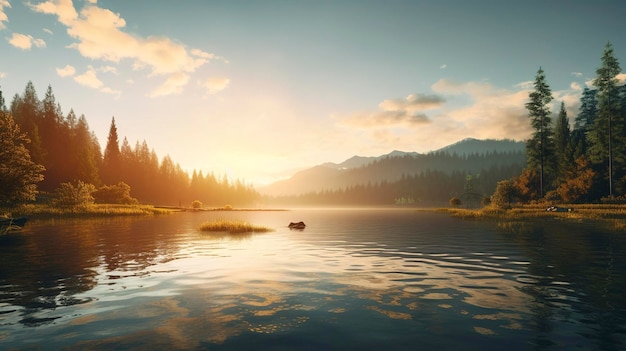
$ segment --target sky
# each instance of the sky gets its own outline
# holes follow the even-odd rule
[[[116,0],[0,0],[0,86],[8,108],[14,94],[22,94],[28,81],[32,81],[41,100],[50,85],[65,115],[72,109],[79,116],[83,113],[104,149],[113,116],[121,139],[127,138],[131,146],[145,140],[161,159],[167,155],[190,173],[195,170],[222,175],[258,186],[292,175],[296,170],[327,162],[341,162],[353,156],[378,156],[396,150],[427,153],[466,138],[526,140],[531,132],[525,104],[540,66],[554,95],[554,113],[564,101],[571,122],[578,112],[581,91],[593,81],[605,46],[609,41],[621,66],[626,68],[626,2],[619,0],[542,0],[508,1],[499,0],[383,1],[359,0],[326,1],[280,0],[183,0],[179,1],[145,0],[122,1]]]

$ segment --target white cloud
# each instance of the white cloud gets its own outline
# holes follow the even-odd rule
[[[98,89],[104,86],[103,82],[98,78],[96,72],[93,67],[89,67],[87,71],[80,75],[74,77],[75,81],[80,84],[91,88]]]
[[[440,67],[440,69],[446,69],[447,68],[447,64],[442,64]]]
[[[74,67],[70,65],[66,65],[65,67],[61,68],[56,68],[56,71],[59,76],[63,77],[72,76],[74,75],[76,71]]]
[[[572,82],[570,85],[570,89],[575,90],[581,90],[583,89],[581,85],[580,84],[576,82]]]
[[[577,77],[581,77],[584,75],[580,72],[571,72],[571,74]]]
[[[6,28],[6,26],[4,22],[8,22],[8,17],[5,12],[4,10],[5,6],[7,8],[11,8],[11,6],[8,0],[0,0],[0,30]]]
[[[183,88],[188,82],[190,78],[189,75],[183,72],[179,72],[172,74],[166,79],[164,83],[154,89],[149,95],[151,97],[157,97],[174,94],[178,94],[182,93]]]
[[[385,100],[378,105],[383,111],[401,111],[412,112],[440,107],[445,101],[441,96],[424,94],[411,94],[404,99],[389,99]]]
[[[199,82],[199,85],[205,88],[208,94],[212,95],[217,93],[225,89],[230,83],[230,79],[223,77],[213,77],[203,81]]]
[[[55,34],[49,29],[47,28],[44,28],[43,31],[48,34],[51,35]]]
[[[109,73],[118,74],[117,68],[112,66],[103,66],[98,69],[101,72],[105,73]]]
[[[0,78],[2,78],[6,77],[6,73],[2,72],[0,72]]]
[[[121,95],[122,92],[117,90],[114,90],[108,87],[104,87],[100,89],[100,91],[106,93],[106,94],[119,95],[117,96]]]
[[[8,40],[9,43],[15,47],[24,50],[30,50],[33,45],[39,48],[43,48],[47,46],[44,40],[35,38],[30,35],[27,35],[18,33],[14,33]]]
[[[524,88],[529,84],[519,84],[510,89],[499,89],[486,82],[455,82],[444,78],[432,84],[430,92],[410,95],[406,98],[387,99],[380,104],[378,110],[335,117],[339,125],[346,127],[347,134],[344,138],[366,145],[378,145],[372,147],[384,151],[390,148],[427,151],[434,150],[467,137],[502,139],[507,138],[519,140],[527,139],[531,132],[525,105],[528,99],[529,90]],[[555,93],[555,101],[558,94],[559,101],[565,101],[569,114],[575,107],[574,102],[580,95],[580,91],[568,90]]]
[[[620,84],[622,84],[626,82],[626,73],[621,73],[616,76],[616,77]]]
[[[71,0],[50,0],[30,7],[35,11],[58,16],[58,21],[67,26],[67,33],[76,40],[70,47],[75,49],[83,56],[87,58],[118,63],[123,60],[130,60],[134,70],[149,69],[149,77],[156,76],[165,76],[166,80],[149,95],[160,96],[169,94],[180,93],[189,80],[188,74],[195,72],[199,67],[214,59],[224,59],[198,49],[187,49],[185,45],[174,41],[167,37],[157,36],[142,37],[125,32],[126,22],[119,14],[97,6],[95,1],[85,4],[78,14]]]
[[[534,86],[534,81],[523,81],[525,82],[521,82],[513,86],[520,89],[526,89],[524,90],[532,89]]]

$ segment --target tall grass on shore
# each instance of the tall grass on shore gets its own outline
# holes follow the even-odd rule
[[[574,205],[566,205],[571,211],[559,212],[554,212],[546,211],[547,205],[522,205],[513,207],[509,209],[501,209],[489,206],[481,209],[445,208],[440,208],[436,211],[446,212],[455,217],[459,217],[465,219],[487,219],[510,220],[529,220],[547,218],[557,218],[576,221],[589,220],[602,222],[608,224],[615,229],[622,229],[626,228],[626,205],[604,204],[578,204]]]
[[[230,234],[258,233],[269,232],[273,231],[273,229],[267,227],[257,226],[251,224],[247,222],[239,220],[233,220],[219,219],[213,221],[205,222],[200,225],[200,230],[210,232],[226,232]]]
[[[29,216],[33,216],[41,218],[61,216],[68,217],[92,217],[115,216],[150,215],[168,214],[173,212],[172,210],[155,207],[151,205],[130,205],[108,204],[93,204],[80,206],[64,207],[54,206],[42,204],[28,204],[13,208],[6,211],[16,214]]]

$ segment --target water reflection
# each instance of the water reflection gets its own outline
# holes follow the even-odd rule
[[[275,228],[276,232],[235,238],[198,232],[197,228],[210,214],[183,214],[154,219],[127,219],[36,224],[18,243],[1,244],[0,311],[6,318],[0,328],[0,346],[22,347],[48,345],[52,348],[99,349],[171,348],[176,349],[290,348],[301,349],[368,349],[461,348],[468,343],[486,349],[548,349],[591,348],[611,350],[623,347],[626,321],[624,300],[626,263],[623,237],[580,224],[572,227],[559,222],[513,223],[465,222],[437,214],[422,214],[411,211],[345,211],[318,211],[235,214],[248,221]],[[284,226],[292,217],[307,219],[306,231],[290,231]]]

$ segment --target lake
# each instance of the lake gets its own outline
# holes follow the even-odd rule
[[[404,209],[299,209],[288,211],[185,212],[153,217],[52,220],[33,220],[19,233],[0,237],[0,349],[53,350],[454,350],[623,350],[626,346],[626,239],[623,233],[612,233],[590,223],[571,223],[555,219],[530,222],[464,221],[445,214]],[[198,231],[200,223],[214,219],[238,219],[276,230],[268,233],[233,236]],[[302,231],[286,228],[289,222],[304,221],[308,226]]]

